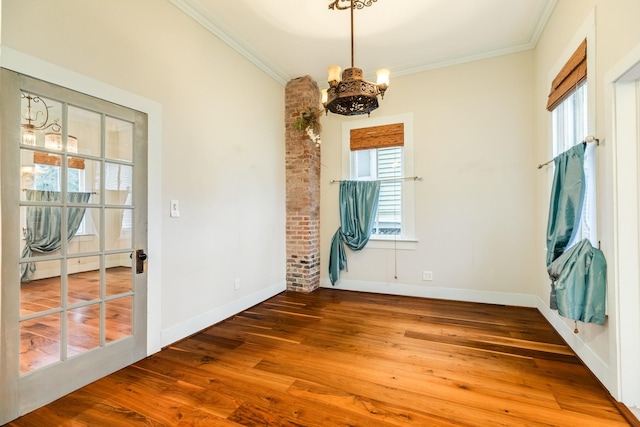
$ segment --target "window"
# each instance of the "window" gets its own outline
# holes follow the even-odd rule
[[[38,190],[61,191],[61,168],[58,166],[45,165],[36,163],[35,166],[34,185],[34,189]],[[79,192],[84,191],[85,187],[84,176],[84,170],[68,168],[67,171],[67,185],[68,191],[75,192]]]
[[[372,236],[402,235],[402,186],[400,181],[384,181],[403,177],[402,159],[403,155],[403,147],[390,147],[364,150],[352,151],[351,160],[353,164],[351,170],[352,174],[351,179],[360,180],[381,180],[380,192],[377,215],[374,221]]]
[[[33,187],[35,190],[50,191],[61,191],[61,167],[52,165],[35,163],[34,183]],[[81,192],[85,191],[85,173],[84,169],[77,169],[69,167],[67,170],[67,189],[71,192]],[[87,224],[87,216],[85,215],[75,235],[80,235],[89,234],[91,226]]]
[[[381,247],[385,247],[384,241],[414,241],[414,216],[413,181],[408,180],[404,181],[397,179],[413,175],[413,114],[403,114],[401,115],[347,122],[343,123],[343,175],[344,179],[365,180],[380,180],[381,184],[377,215],[369,246],[376,247],[376,241],[381,241]]]
[[[584,40],[568,61],[554,80],[549,98],[548,109],[552,114],[553,150],[554,157],[575,145],[582,143],[589,134],[589,88],[587,77],[587,41]],[[585,149],[584,171],[585,175],[585,196],[580,225],[573,239],[566,247],[570,247],[581,240],[586,238],[590,240],[593,246],[597,246],[596,195],[596,177],[595,144],[589,142]]]
[[[133,168],[129,165],[125,165],[107,162],[105,165],[105,190],[118,194],[118,198],[122,197],[124,199],[117,202],[123,204],[129,207],[132,205],[132,196]],[[131,236],[132,226],[132,210],[128,208],[123,210],[122,215],[120,234],[120,238],[127,238]]]

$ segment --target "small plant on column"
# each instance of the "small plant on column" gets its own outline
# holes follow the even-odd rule
[[[317,148],[321,145],[320,134],[322,128],[319,119],[324,110],[320,110],[312,107],[308,107],[300,113],[300,117],[294,122],[294,128],[299,131],[305,131]]]

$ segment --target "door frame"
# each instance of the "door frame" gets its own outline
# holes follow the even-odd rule
[[[147,203],[148,219],[148,231],[147,252],[149,256],[147,267],[147,329],[146,356],[161,350],[162,335],[161,308],[161,208],[161,131],[162,109],[161,105],[146,98],[78,73],[3,46],[0,49],[0,67],[98,98],[147,114],[148,122],[148,167],[147,171],[148,199]],[[4,422],[5,410],[0,404],[0,422]],[[4,350],[4,346],[0,341],[0,355]],[[4,404],[11,405],[11,401]],[[0,258],[0,268],[4,268],[1,264]]]
[[[613,152],[613,178],[614,200],[613,206],[614,234],[613,281],[615,313],[612,320],[615,332],[615,361],[617,385],[614,395],[618,400],[631,407],[640,408],[640,366],[637,359],[640,350],[640,237],[640,45],[634,49],[605,75],[605,87],[608,96],[606,108],[609,134]]]
[[[148,118],[148,227],[148,270],[147,321],[148,325],[147,354],[153,354],[162,348],[161,318],[161,273],[160,269],[161,253],[161,211],[162,141],[162,108],[161,104],[121,88],[116,87],[12,49],[2,46],[0,50],[0,66],[32,77],[136,110],[147,114]]]

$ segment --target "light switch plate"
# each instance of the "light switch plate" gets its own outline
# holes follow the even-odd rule
[[[179,209],[179,205],[178,200],[171,200],[170,203],[170,216],[173,217],[178,217],[180,216]]]

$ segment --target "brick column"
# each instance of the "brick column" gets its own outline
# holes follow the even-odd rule
[[[310,140],[305,132],[295,130],[294,123],[303,109],[320,106],[320,95],[317,83],[308,76],[290,80],[285,89],[285,103],[286,195],[286,281],[288,290],[304,292],[311,292],[319,287],[320,279],[319,229],[320,221],[319,215],[320,205],[320,149]]]

